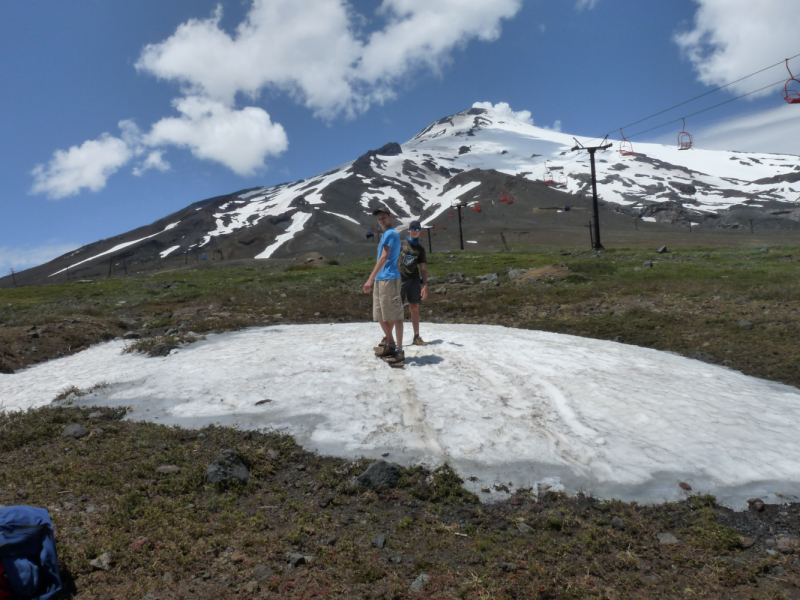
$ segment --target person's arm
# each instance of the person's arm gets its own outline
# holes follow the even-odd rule
[[[421,298],[424,302],[427,299],[428,281],[427,267],[426,263],[420,263],[420,271],[422,276],[423,284],[421,292]]]
[[[364,293],[369,293],[371,289],[377,275],[381,270],[385,264],[387,262],[390,250],[388,246],[384,246],[382,253],[366,283],[364,284],[363,289]]]

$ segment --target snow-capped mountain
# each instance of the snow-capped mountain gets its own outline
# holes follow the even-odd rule
[[[414,217],[427,224],[446,223],[456,202],[481,209],[481,218],[493,227],[509,227],[534,218],[532,208],[585,204],[591,195],[589,154],[570,150],[576,145],[573,136],[540,128],[484,108],[472,108],[432,123],[403,145],[393,142],[327,172],[305,180],[249,190],[201,201],[143,228],[91,244],[29,271],[38,278],[56,276],[69,270],[77,276],[90,276],[104,264],[125,258],[127,265],[168,259],[196,251],[224,259],[286,257],[302,252],[363,243],[366,231],[376,227],[371,210],[382,203],[393,209],[403,227]],[[800,228],[800,156],[712,151],[654,144],[634,144],[632,154],[622,155],[619,140],[611,140],[613,147],[596,155],[598,191],[603,208],[653,221],[690,223],[704,227],[737,227],[756,217],[762,227]],[[513,194],[514,206],[499,202],[503,192]],[[577,138],[585,146],[601,141]]]

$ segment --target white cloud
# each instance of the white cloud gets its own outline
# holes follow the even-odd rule
[[[232,110],[222,103],[195,96],[191,96],[174,101],[174,105],[181,114],[178,118],[165,118],[154,124],[151,131],[143,139],[148,146],[174,145],[188,148],[196,157],[221,163],[240,175],[249,175],[264,167],[265,156],[281,154],[288,146],[288,139],[282,126],[271,122],[269,115],[259,107],[247,107],[241,110]]]
[[[140,176],[150,169],[155,169],[162,172],[168,171],[171,168],[170,163],[163,159],[163,155],[164,151],[159,150],[150,152],[143,162],[134,168],[132,172],[136,176]]]
[[[743,116],[735,117],[694,133],[695,145],[700,148],[718,150],[734,150],[750,152],[780,153],[800,155],[800,119],[798,119],[795,106],[784,104],[775,108]]]
[[[364,18],[354,12],[345,0],[254,0],[245,20],[230,35],[220,28],[221,7],[209,19],[193,19],[179,26],[173,35],[164,41],[146,46],[135,67],[163,79],[179,82],[194,95],[204,95],[232,106],[239,92],[255,97],[266,87],[287,91],[319,115],[328,118],[343,112],[352,115],[394,95],[392,84],[420,66],[437,69],[448,60],[451,51],[472,39],[491,41],[500,36],[500,20],[513,17],[521,6],[522,0],[421,0],[384,0],[375,13],[386,25],[366,36],[359,31]]]
[[[600,0],[577,0],[576,4],[576,8],[579,12],[584,9],[588,9],[590,10],[594,8]]]
[[[132,158],[134,152],[125,141],[104,132],[98,139],[85,141],[81,146],[73,146],[67,151],[57,150],[47,165],[40,164],[33,169],[34,183],[30,193],[43,193],[53,200],[77,194],[85,187],[93,191],[98,191],[105,187],[107,179]],[[124,121],[119,124],[125,133]]]
[[[544,129],[553,131],[557,132],[561,132],[562,130],[562,124],[561,120],[555,120],[552,126],[545,126],[543,127]]]
[[[18,271],[40,265],[78,248],[80,244],[72,244],[52,242],[36,247],[20,247],[16,248],[4,247],[0,247],[0,276],[5,276],[11,268]]]
[[[493,111],[503,116],[508,116],[532,125],[534,124],[531,112],[526,110],[518,111],[513,111],[508,103],[504,102],[500,102],[494,105],[490,102],[476,102],[471,106],[474,108],[481,108]]]
[[[750,0],[695,0],[699,6],[695,15],[693,29],[675,35],[674,39],[691,62],[698,74],[699,81],[710,86],[723,85],[775,63],[784,58],[797,54],[797,25],[800,21],[800,2],[780,0],[760,0],[756,5]],[[726,88],[733,93],[740,94],[749,92],[789,76],[782,65]],[[779,90],[777,86],[750,97],[762,96]]]

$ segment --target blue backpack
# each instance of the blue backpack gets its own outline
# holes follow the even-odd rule
[[[0,565],[13,593],[12,598],[23,600],[51,600],[61,591],[62,585],[58,564],[53,526],[47,509],[26,506],[0,507]],[[3,582],[0,582],[0,592],[2,592]]]

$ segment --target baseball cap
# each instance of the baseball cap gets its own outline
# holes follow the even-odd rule
[[[409,228],[412,228],[421,229],[421,226],[420,221],[416,220],[410,221]]]
[[[391,216],[392,212],[385,206],[380,206],[373,210],[372,215],[376,215],[382,212],[387,214]]]

